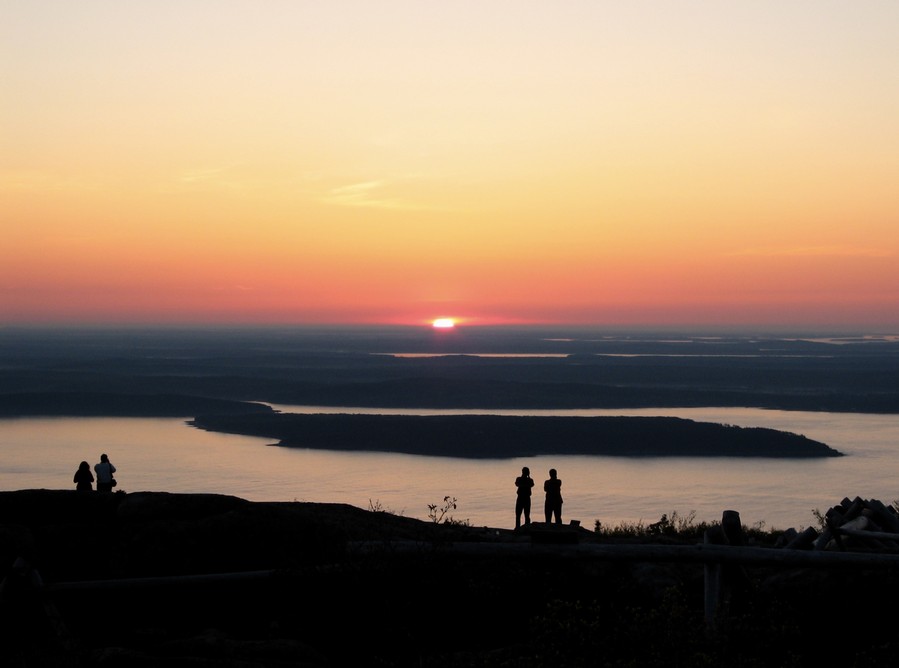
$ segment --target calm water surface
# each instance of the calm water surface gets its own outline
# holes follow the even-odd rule
[[[188,426],[183,419],[135,418],[29,418],[0,420],[0,490],[38,488],[73,489],[72,476],[82,458],[93,465],[105,451],[117,467],[120,490],[227,493],[255,501],[304,501],[346,503],[367,509],[371,503],[405,516],[427,519],[427,506],[449,496],[458,499],[454,516],[478,526],[509,527],[514,523],[514,479],[526,464],[536,480],[532,519],[542,519],[542,483],[549,468],[556,467],[563,482],[563,521],[577,519],[590,528],[597,519],[606,524],[657,521],[663,513],[696,514],[696,520],[718,521],[725,508],[739,511],[745,525],[763,523],[766,528],[804,527],[815,524],[813,509],[825,510],[845,497],[877,498],[887,503],[899,499],[899,415],[811,413],[728,408],[654,409],[632,410],[512,411],[414,411],[418,414],[475,413],[581,415],[670,415],[698,420],[780,429],[802,434],[841,450],[847,457],[810,460],[719,458],[632,458],[588,456],[546,456],[504,460],[473,460],[378,453],[349,453],[272,447],[267,439],[206,432]],[[407,410],[274,406],[280,410],[295,412],[411,413]]]

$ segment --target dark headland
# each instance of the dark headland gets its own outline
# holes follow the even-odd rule
[[[199,416],[190,423],[203,429],[271,438],[283,446],[319,449],[381,451],[420,455],[472,458],[507,458],[558,454],[642,457],[677,456],[712,456],[802,458],[841,456],[840,452],[820,442],[796,434],[765,428],[748,428],[667,417],[553,417],[474,415],[431,416],[343,414],[311,414],[249,413],[243,414]]]

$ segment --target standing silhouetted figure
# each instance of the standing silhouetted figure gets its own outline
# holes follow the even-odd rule
[[[113,475],[116,471],[115,467],[109,460],[107,454],[102,454],[99,463],[95,464],[94,469],[96,476],[98,492],[111,492],[113,485]]]
[[[76,490],[81,491],[92,491],[93,489],[94,476],[91,472],[88,462],[82,461],[74,475],[73,482],[76,483]]]
[[[548,525],[551,521],[551,519],[554,515],[556,524],[561,524],[561,513],[563,500],[561,494],[561,487],[562,481],[557,478],[557,471],[550,468],[549,473],[550,478],[544,482],[544,490],[546,494],[545,503],[545,520]]]
[[[529,467],[522,467],[521,476],[516,478],[515,483],[517,489],[516,512],[515,528],[520,529],[522,513],[524,514],[525,525],[530,524],[531,495],[534,482],[530,476]]]

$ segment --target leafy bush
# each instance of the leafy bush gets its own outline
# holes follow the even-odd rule
[[[438,524],[470,526],[469,519],[461,520],[456,519],[449,513],[457,508],[457,501],[455,497],[445,496],[442,505],[438,504],[428,504],[428,515],[432,522]]]

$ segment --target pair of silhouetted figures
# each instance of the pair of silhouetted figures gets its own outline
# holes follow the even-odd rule
[[[115,467],[109,460],[108,456],[105,453],[101,455],[100,460],[94,467],[94,471],[96,475],[97,491],[102,492],[111,492],[113,487],[117,484],[113,475],[116,471]],[[79,466],[74,475],[73,482],[76,483],[76,490],[83,491],[92,491],[95,478],[91,470],[89,465],[86,461],[82,461]]]
[[[544,482],[545,500],[544,510],[546,523],[550,523],[554,519],[556,524],[561,524],[561,516],[562,504],[561,487],[562,481],[558,478],[556,469],[549,469],[549,478]],[[514,480],[517,490],[515,529],[520,528],[523,514],[525,525],[530,524],[531,495],[534,481],[530,476],[529,467],[523,467],[521,475]]]

